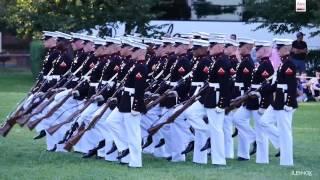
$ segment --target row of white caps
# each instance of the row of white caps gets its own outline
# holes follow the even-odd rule
[[[71,35],[57,31],[51,32],[53,31],[43,31],[43,36],[49,36],[59,38],[72,39],[80,39],[93,42],[96,44],[104,45],[108,43],[123,44],[127,44],[135,47],[136,46],[139,48],[146,49],[148,43],[159,45],[167,43],[175,44],[173,43],[189,44],[192,42],[193,45],[204,46],[208,46],[212,43],[230,44],[234,46],[239,46],[240,43],[253,44],[256,46],[272,46],[273,43],[277,45],[291,45],[293,40],[289,39],[284,39],[276,38],[271,41],[262,41],[244,37],[238,37],[237,41],[227,38],[226,34],[220,33],[212,33],[198,32],[181,34],[181,37],[175,37],[171,38],[167,37],[162,37],[162,39],[143,38],[136,36],[131,36],[131,35],[119,38],[110,38],[112,37],[98,38],[93,36],[76,33],[71,33]],[[200,39],[193,39],[196,37],[200,37]]]

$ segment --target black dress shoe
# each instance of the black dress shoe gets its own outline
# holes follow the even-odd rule
[[[280,157],[280,149],[276,155],[275,153],[275,157]]]
[[[200,151],[202,152],[210,148],[211,148],[211,143],[210,138],[208,138],[205,145],[202,147]]]
[[[232,135],[233,138],[237,136],[238,134],[238,129],[236,127]]]
[[[50,152],[55,152],[57,148],[57,147],[56,143],[53,148],[47,151]]]
[[[147,138],[147,141],[143,144],[142,149],[143,149],[151,145],[153,141],[152,136],[149,135]]]
[[[65,134],[63,139],[57,143],[60,144],[64,144],[62,143],[66,142],[68,135],[69,137],[70,131],[68,130]]]
[[[33,138],[34,140],[39,139],[40,139],[46,136],[46,134],[45,130],[41,130],[39,134]]]
[[[250,153],[250,156],[255,154],[256,152],[257,146],[256,141],[254,141],[253,146],[253,148]]]
[[[125,157],[130,153],[129,150],[130,149],[125,149],[127,150],[122,150],[124,151],[120,152],[117,158],[119,160]]]
[[[172,160],[172,156],[170,156],[166,158],[167,161],[171,161]]]
[[[193,127],[191,125],[189,129],[192,134],[195,135],[195,131]]]
[[[241,161],[247,161],[250,160],[242,157],[238,157],[238,159],[236,160]]]
[[[111,149],[106,153],[107,155],[111,154],[117,150],[117,147],[113,141],[113,143]]]
[[[97,151],[95,147],[94,149],[90,150],[89,151],[88,153],[82,156],[82,158],[89,158],[97,155]]]
[[[165,143],[165,141],[162,137],[162,139],[160,139],[159,143],[154,147],[157,148],[158,148],[164,145]]]
[[[190,152],[194,149],[194,141],[191,141],[188,145],[186,149],[185,150],[180,153],[182,154],[186,154]]]

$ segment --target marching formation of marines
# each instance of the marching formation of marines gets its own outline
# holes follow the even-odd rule
[[[277,151],[280,158],[280,165],[293,166],[292,116],[297,107],[296,94],[297,85],[296,76],[296,68],[290,59],[291,39],[275,39],[271,41],[258,41],[247,38],[240,38],[236,41],[228,38],[224,34],[212,33],[195,33],[181,34],[177,37],[154,39],[135,36],[111,37],[99,38],[81,34],[44,31],[43,39],[47,54],[37,81],[28,94],[9,115],[5,123],[0,130],[1,136],[6,136],[16,123],[39,133],[34,139],[46,138],[47,151],[64,152],[73,151],[83,153],[83,158],[100,157],[107,161],[124,163],[131,167],[142,167],[142,153],[146,153],[175,162],[185,161],[188,153],[193,152],[193,163],[206,164],[209,156],[214,166],[226,166],[227,160],[235,158],[233,135],[234,127],[238,133],[237,160],[246,161],[256,153],[256,163],[269,163],[269,140]],[[269,58],[274,44],[283,64],[275,71]],[[255,47],[258,64],[253,63],[249,52]],[[73,54],[67,48],[71,43]],[[251,118],[254,122],[254,127],[251,126]]]

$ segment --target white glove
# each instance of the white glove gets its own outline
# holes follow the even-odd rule
[[[44,95],[44,92],[38,92],[37,95],[37,97],[40,97]]]
[[[258,112],[260,115],[264,114],[265,110],[264,108],[260,108],[259,107]]]
[[[104,101],[104,97],[101,95],[94,97],[94,100],[98,102],[100,102]]]
[[[144,93],[146,94],[145,95],[149,97],[150,96],[153,94],[149,91],[148,91]]]
[[[68,89],[64,87],[65,88],[59,88],[58,91],[64,91]]]
[[[224,109],[217,107],[216,106],[215,110],[217,113],[221,113],[225,111]]]
[[[140,114],[140,112],[133,110],[131,110],[131,114],[134,116],[136,116]]]
[[[285,105],[284,108],[285,111],[289,112],[293,110],[293,107],[292,107]]]
[[[80,95],[79,91],[78,90],[74,90],[73,92],[72,90],[72,95],[75,97],[79,97]]]
[[[248,95],[251,97],[255,97],[254,96],[258,98],[262,97],[261,96],[261,94],[259,92],[255,91],[251,91],[251,93],[250,91]]]

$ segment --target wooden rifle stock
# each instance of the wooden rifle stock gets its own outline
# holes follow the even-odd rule
[[[72,147],[77,144],[86,131],[90,130],[103,115],[106,110],[107,110],[109,106],[110,100],[108,100],[104,106],[101,112],[92,119],[89,124],[87,128],[82,128],[84,129],[79,130],[77,134],[69,139],[65,144],[64,149],[68,151],[71,151]]]
[[[50,135],[52,135],[64,125],[72,122],[74,118],[75,117],[79,114],[83,112],[93,101],[92,99],[89,99],[86,103],[81,109],[76,111],[73,113],[64,121],[48,128],[47,131]]]
[[[182,107],[178,110],[173,113],[167,120],[152,127],[148,129],[149,136],[152,136],[160,130],[164,125],[172,123],[172,122],[188,108],[195,102],[200,99],[200,95],[209,87],[207,83],[206,85],[202,87],[196,95],[194,95],[184,103]]]
[[[131,72],[134,68],[136,66],[132,66],[129,70],[128,72],[122,80],[121,79],[120,85],[111,97],[109,98],[108,99],[104,106],[104,107],[100,113],[96,116],[93,119],[89,124],[88,127],[83,129],[79,130],[77,134],[69,139],[65,144],[64,150],[71,151],[72,147],[79,142],[79,141],[86,131],[90,130],[102,116],[106,110],[107,110],[112,99],[117,96],[117,94],[121,91],[125,81],[127,77]]]
[[[153,101],[152,101],[146,105],[146,111],[148,111],[158,104],[164,99],[170,95],[170,92],[175,90],[181,85],[185,82],[185,79],[182,79],[178,81],[176,86],[173,87],[167,90],[158,98]]]

